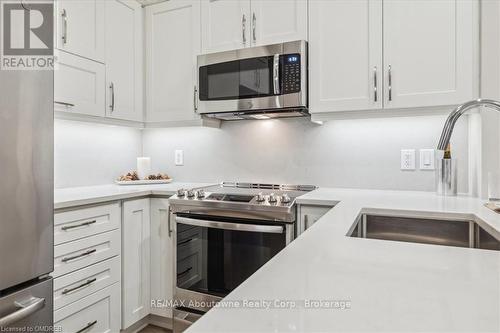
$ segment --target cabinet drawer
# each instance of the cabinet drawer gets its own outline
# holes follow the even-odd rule
[[[202,229],[198,227],[193,227],[195,228],[188,229],[178,233],[177,240],[177,245],[180,245],[188,243],[193,240],[200,239],[201,239],[201,231]]]
[[[120,332],[120,283],[115,284],[77,301],[54,312],[54,326],[61,332],[72,332],[101,333],[105,332],[112,333]]]
[[[117,282],[120,280],[120,257],[115,257],[113,258],[93,265],[55,279],[54,280],[54,309],[58,309],[76,301],[93,293]]]
[[[201,268],[201,251],[197,251],[193,252],[186,257],[182,259],[177,261],[177,285],[182,288],[186,288],[189,286],[194,284],[200,280],[199,276]]]
[[[116,230],[104,233],[90,237],[59,245],[54,247],[54,268],[53,277],[55,278],[74,271],[91,265],[109,258],[116,256],[120,254],[120,243],[121,235],[120,230]]]
[[[54,244],[56,245],[90,236],[120,228],[121,220],[121,212],[119,203],[109,205],[93,207],[57,213],[54,216]]]

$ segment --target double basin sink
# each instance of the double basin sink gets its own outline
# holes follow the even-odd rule
[[[346,236],[361,238],[418,243],[448,246],[462,247],[487,250],[500,250],[500,240],[491,233],[487,231],[474,221],[466,219],[453,219],[400,216],[394,216],[383,214],[361,214]]]

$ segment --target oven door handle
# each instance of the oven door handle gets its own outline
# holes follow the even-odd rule
[[[284,227],[280,226],[260,225],[250,224],[232,223],[207,220],[194,219],[182,217],[177,216],[175,219],[177,223],[179,223],[193,226],[206,227],[210,228],[219,229],[250,232],[265,233],[273,233],[280,234],[284,233]]]

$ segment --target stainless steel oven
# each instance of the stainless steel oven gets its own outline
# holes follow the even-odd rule
[[[170,199],[171,211],[171,221],[173,221],[175,252],[175,282],[174,299],[178,306],[174,311],[174,332],[181,332],[254,273],[283,249],[294,239],[295,231],[296,211],[295,198],[314,187],[290,188],[274,185],[225,183],[203,189],[186,191],[180,190],[178,194]]]
[[[207,116],[225,120],[246,119],[261,119],[307,115],[308,102],[307,97],[307,41],[294,41],[284,43],[241,49],[198,56],[198,111]]]

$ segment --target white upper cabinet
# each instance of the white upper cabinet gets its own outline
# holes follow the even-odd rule
[[[310,12],[309,66],[310,80],[310,112],[315,113],[336,111],[378,109],[382,107],[382,1],[378,0],[334,1],[313,0],[309,2]]]
[[[251,0],[252,15],[251,20],[251,37],[252,45],[263,45],[286,42],[296,40],[307,40],[307,29],[308,7],[307,0]]]
[[[56,3],[56,48],[97,61],[104,62],[105,48],[104,27],[105,21],[104,16],[104,5],[105,1],[99,0],[58,0]]]
[[[200,29],[200,2],[195,0],[173,0],[146,7],[146,63],[147,121],[152,122],[175,121],[186,121],[200,119],[195,111],[196,99],[196,58],[199,53],[201,44]]]
[[[473,1],[465,0],[402,1],[397,0],[385,0],[384,5],[384,66],[386,79],[385,84],[387,93],[385,97],[385,108],[417,107],[460,104],[474,97],[474,33],[479,31],[474,26],[478,21],[473,19],[474,7]]]
[[[247,0],[242,1],[236,0],[201,0],[201,7],[202,53],[208,53],[222,51],[241,48],[250,45],[250,2]]]
[[[142,95],[143,89],[142,58],[142,14],[141,7],[138,2],[131,0],[105,0],[106,26],[106,116],[113,118],[136,121],[142,121]]]

